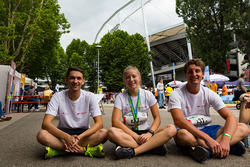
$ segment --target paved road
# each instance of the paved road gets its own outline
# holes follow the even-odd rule
[[[15,113],[11,114],[14,118],[9,122],[0,122],[0,167],[23,166],[28,166],[32,167],[41,166],[45,167],[48,166],[78,166],[99,167],[103,166],[108,167],[116,166],[137,167],[159,167],[164,166],[177,167],[182,166],[186,167],[195,166],[234,166],[241,167],[250,166],[250,149],[248,149],[246,154],[242,157],[231,155],[225,159],[212,159],[202,163],[198,163],[187,156],[176,147],[173,138],[167,144],[168,152],[165,156],[161,156],[146,154],[141,155],[135,158],[130,159],[114,160],[114,153],[115,145],[108,141],[104,144],[105,158],[91,158],[78,155],[70,155],[53,158],[49,160],[44,160],[45,147],[37,143],[36,136],[41,127],[41,123],[44,115],[44,109],[41,109],[40,112],[36,112],[19,114]],[[111,117],[113,105],[107,104],[109,105],[104,105],[105,113],[103,116],[104,128],[108,129],[111,125]],[[162,121],[162,125],[173,123],[171,116],[167,111],[161,109],[160,112]],[[211,109],[211,113],[214,124],[223,124],[223,119],[221,119],[215,111]],[[229,108],[238,119],[239,110],[232,108]],[[55,120],[54,123],[57,124],[58,120]]]

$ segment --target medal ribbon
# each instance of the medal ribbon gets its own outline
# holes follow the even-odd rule
[[[138,95],[137,102],[136,111],[133,105],[131,97],[128,91],[128,94],[129,100],[131,107],[132,112],[134,119],[135,122],[137,122],[137,118],[139,109],[140,93],[140,89],[138,89]]]

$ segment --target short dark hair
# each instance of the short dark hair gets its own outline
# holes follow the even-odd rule
[[[241,78],[245,76],[245,73],[241,73],[240,78],[241,76]]]
[[[78,71],[82,73],[84,79],[84,74],[83,70],[79,67],[69,67],[66,75],[66,78],[68,78],[70,72],[73,71]]]
[[[204,73],[205,69],[205,65],[203,61],[197,58],[196,59],[192,59],[186,62],[186,64],[184,66],[184,70],[185,74],[186,74],[188,66],[191,65],[193,65],[201,67],[201,69]]]

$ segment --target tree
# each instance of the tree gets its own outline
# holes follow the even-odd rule
[[[92,70],[87,60],[88,60],[87,55],[89,47],[88,43],[85,41],[80,41],[80,39],[73,39],[71,43],[68,45],[66,49],[67,63],[66,63],[68,67],[72,66],[76,66],[82,68],[84,72],[85,81],[86,80],[88,80],[90,75],[92,71]]]
[[[229,1],[225,0],[212,0],[202,1],[196,0],[192,1],[186,0],[176,0],[176,10],[177,14],[183,18],[185,23],[187,26],[186,30],[187,34],[187,38],[191,40],[192,45],[196,54],[198,54],[206,64],[210,66],[215,72],[224,72],[226,59],[226,53],[231,50],[230,43],[233,42],[233,34],[234,30],[236,30],[232,23],[239,18],[232,18],[236,16],[231,12],[238,13],[236,12],[242,13],[238,7],[237,3],[241,2],[242,6],[244,6],[242,2],[246,0]],[[244,31],[243,25],[240,29],[240,31]],[[249,41],[249,39],[245,38],[243,39]]]
[[[25,60],[31,60],[34,55],[33,51],[40,50],[37,48],[43,48],[44,43],[53,41],[53,45],[58,45],[60,37],[62,33],[66,33],[66,31],[70,26],[64,16],[64,15],[59,13],[60,7],[57,2],[57,0],[11,0],[13,1],[0,0],[0,5],[2,6],[0,9],[0,50],[0,64],[8,64],[14,59],[18,69],[21,73],[25,67]],[[39,57],[38,53],[35,57]]]
[[[99,44],[103,47],[100,50],[100,73],[101,79],[106,85],[108,90],[117,91],[121,90],[124,86],[122,79],[123,70],[129,65],[136,66],[141,73],[142,77],[142,81],[146,79],[150,69],[150,65],[149,63],[151,59],[148,55],[147,51],[147,47],[145,43],[144,44],[144,39],[141,35],[137,33],[133,35],[130,35],[126,32],[118,30],[111,34],[109,33],[103,36]]]
[[[240,0],[236,1],[232,1],[234,2],[234,7],[231,12],[231,20],[228,21],[231,22],[231,27],[232,27],[234,32],[236,35],[238,43],[239,50],[244,54],[246,54],[246,61],[243,63],[248,63],[248,67],[250,64],[250,11],[250,1],[248,0]]]

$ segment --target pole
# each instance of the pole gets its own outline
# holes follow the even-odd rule
[[[151,51],[149,42],[148,33],[146,19],[144,14],[144,10],[143,5],[144,7],[143,2],[143,0],[141,0],[141,4],[143,19],[145,31],[146,40],[148,48],[148,52],[150,52]],[[154,90],[156,88],[155,84],[154,73],[152,60],[151,62],[150,60],[151,71],[153,86]],[[150,54],[149,56],[151,56]]]
[[[98,49],[98,66],[97,77],[98,75],[97,84],[97,91],[99,87],[99,47]]]
[[[99,45],[94,46],[98,49],[98,54],[97,67],[97,90],[98,92],[99,84],[99,49],[103,46]]]
[[[190,39],[186,38],[187,42],[188,53],[189,59],[190,61],[192,58],[192,49]],[[186,27],[187,27],[186,23],[185,26]]]

